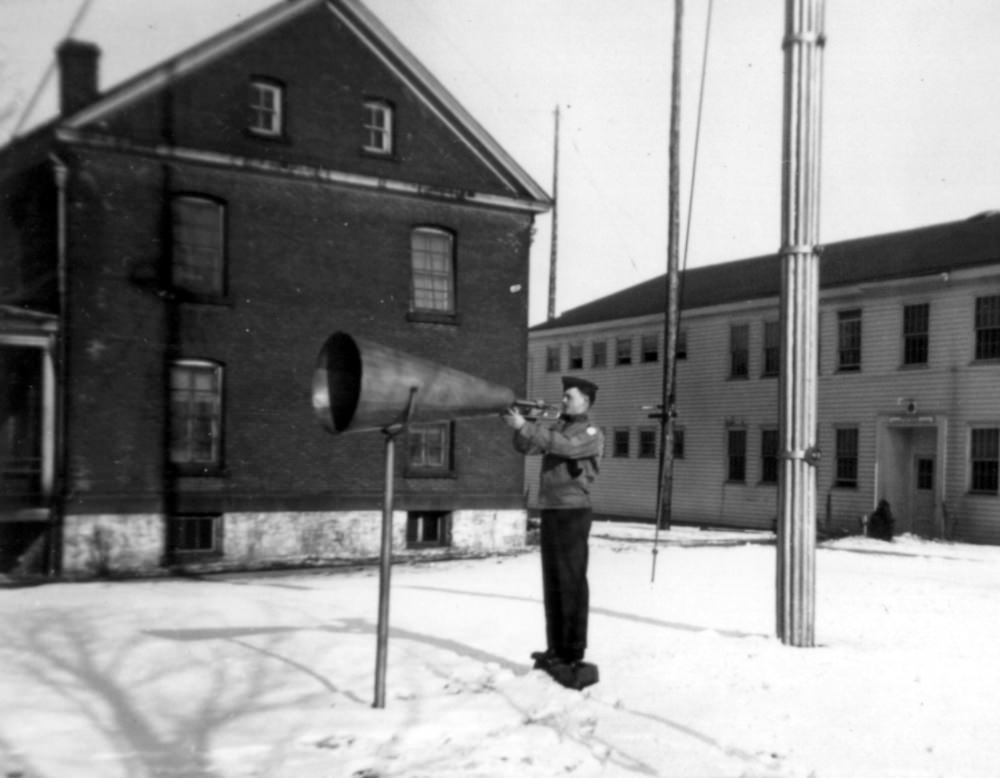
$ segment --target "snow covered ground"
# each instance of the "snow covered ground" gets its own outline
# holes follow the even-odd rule
[[[652,528],[599,522],[592,545],[591,659],[600,665],[601,683],[581,693],[563,689],[530,667],[529,652],[544,646],[538,554],[393,567],[386,708],[373,709],[378,571],[358,569],[0,588],[0,778],[143,778],[147,776],[307,778],[634,776],[741,778],[861,776],[997,776],[1000,770],[1000,548],[926,542],[905,536],[890,544],[857,537],[825,544],[817,551],[817,648],[784,647],[774,636],[774,547],[764,535],[673,530],[662,533],[655,584],[650,582]]]

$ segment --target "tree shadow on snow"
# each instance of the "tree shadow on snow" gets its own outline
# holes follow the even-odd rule
[[[62,736],[76,741],[90,731],[108,746],[100,753],[88,753],[87,758],[95,769],[102,760],[131,776],[183,776],[187,778],[217,778],[209,762],[214,739],[220,729],[242,716],[275,710],[280,706],[265,702],[265,697],[286,687],[281,675],[270,671],[269,650],[250,645],[262,658],[248,669],[246,663],[214,662],[206,674],[203,664],[192,664],[185,653],[158,651],[142,632],[111,645],[85,617],[62,610],[43,610],[21,616],[0,626],[0,655],[5,666],[37,686],[50,690],[51,695],[38,693],[3,701],[9,712],[58,720]],[[18,756],[21,764],[27,765],[24,746],[8,740],[0,751]],[[43,778],[38,764],[18,769],[27,778]],[[80,722],[77,737],[64,729],[67,715]]]

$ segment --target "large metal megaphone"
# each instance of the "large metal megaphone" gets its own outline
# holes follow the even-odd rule
[[[419,423],[498,414],[511,407],[515,400],[513,391],[463,372],[337,331],[327,339],[320,351],[313,379],[312,403],[320,423],[331,433],[382,430],[405,421]]]

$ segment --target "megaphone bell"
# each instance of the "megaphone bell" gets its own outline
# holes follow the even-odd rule
[[[312,403],[318,419],[325,429],[334,434],[370,430],[384,430],[403,421],[423,423],[497,414],[503,412],[516,402],[513,390],[429,360],[419,358],[343,332],[336,332],[327,339],[319,354],[313,378]]]

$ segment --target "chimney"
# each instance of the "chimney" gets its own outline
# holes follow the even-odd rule
[[[62,116],[70,116],[95,100],[98,94],[98,68],[100,49],[92,43],[68,39],[61,43],[57,49],[60,77],[60,112]]]

